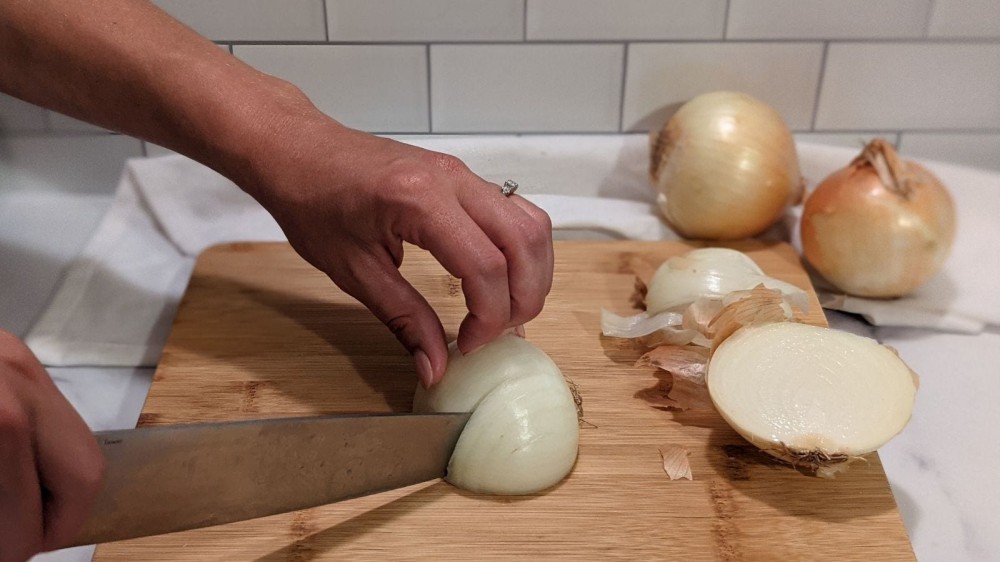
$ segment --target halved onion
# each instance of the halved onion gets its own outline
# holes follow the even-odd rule
[[[792,322],[778,322],[739,329],[717,347],[708,362],[706,380],[711,399],[718,411],[737,432],[757,447],[779,458],[827,475],[860,456],[878,449],[901,431],[911,418],[917,387],[916,376],[894,351],[871,339],[840,331]]]

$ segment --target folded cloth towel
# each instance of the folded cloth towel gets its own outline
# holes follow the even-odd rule
[[[285,240],[279,226],[257,203],[216,172],[178,155],[128,161],[112,206],[79,258],[71,265],[56,296],[26,338],[29,347],[49,366],[155,366],[196,256],[207,247],[223,242]],[[519,182],[522,194],[550,213],[558,238],[576,237],[657,240],[677,238],[658,218],[646,172],[647,147],[645,135],[586,135],[580,136],[402,137],[405,142],[458,156],[476,173],[498,184],[509,178]],[[974,331],[986,323],[1000,325],[1000,302],[989,283],[1000,274],[1000,262],[991,259],[1000,208],[1000,175],[936,163],[932,168],[953,190],[959,210],[959,234],[954,252],[945,272],[912,297],[891,301],[828,297],[831,306],[865,315],[874,322]],[[858,150],[802,145],[799,150],[804,174],[811,185],[851,160]]]

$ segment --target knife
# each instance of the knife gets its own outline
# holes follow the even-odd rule
[[[167,426],[94,433],[108,462],[104,484],[82,532],[71,546],[108,542],[198,528],[298,510],[393,489],[443,477],[456,442],[470,414],[438,414],[342,415]]]

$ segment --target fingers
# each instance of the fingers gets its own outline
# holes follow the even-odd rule
[[[0,332],[0,452],[0,532],[0,561],[23,560],[40,551],[58,548],[70,541],[82,526],[99,491],[104,471],[104,459],[90,430],[55,385],[43,367],[24,344],[9,334]]]
[[[43,545],[43,517],[40,488],[36,472],[32,443],[30,418],[26,411],[10,398],[17,395],[6,381],[0,379],[0,460],[0,562],[25,560],[40,551]],[[0,361],[0,371],[5,366]]]
[[[471,188],[460,191],[460,200],[464,209],[503,254],[506,262],[509,296],[510,316],[503,328],[523,324],[537,316],[551,287],[554,260],[552,246],[551,223],[546,213],[525,199],[515,196],[508,198],[502,196],[494,184],[485,184],[484,189]]]
[[[77,413],[54,385],[50,383],[52,395],[50,400],[41,406],[36,425],[38,465],[38,472],[41,485],[47,492],[44,504],[44,536],[43,549],[50,550],[64,545],[74,538],[81,529],[102,486],[105,469],[105,460],[92,433]]]
[[[441,380],[447,363],[448,352],[444,329],[436,313],[422,295],[405,280],[396,268],[393,256],[360,253],[347,259],[347,268],[331,275],[332,280],[349,294],[357,299],[388,327],[407,350],[413,355],[418,376],[423,386],[428,387]],[[402,255],[400,248],[396,253]]]

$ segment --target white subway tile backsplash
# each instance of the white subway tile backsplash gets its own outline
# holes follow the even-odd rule
[[[0,191],[11,190],[36,190],[43,189],[84,194],[112,194],[116,188],[125,160],[142,155],[140,140],[120,135],[91,135],[87,136],[54,136],[0,137]]]
[[[794,130],[810,130],[823,52],[822,43],[712,43],[630,44],[626,76],[623,127],[626,132],[659,128],[680,104],[699,94],[716,90],[735,90],[750,94],[773,106]]]
[[[934,0],[930,18],[929,33],[930,37],[960,37],[995,38],[1000,37],[1000,0]]]
[[[1000,171],[1000,132],[976,134],[922,133],[904,132],[901,136],[900,153],[906,157],[950,162],[985,169]]]
[[[0,93],[0,133],[17,132],[41,132],[46,130],[46,123],[45,110],[16,98]]]
[[[374,132],[428,132],[427,52],[424,46],[400,45],[396,46],[378,45],[235,45],[235,55],[258,69],[285,79],[297,85],[323,111],[348,126]]]
[[[326,37],[323,0],[153,0],[159,7],[213,41],[324,41]]]
[[[830,44],[817,114],[816,129],[865,129],[1000,128],[1000,44],[836,43]]]
[[[558,44],[554,45],[432,45],[431,52],[432,128],[434,132],[613,132],[618,130],[623,53],[624,46],[611,44],[600,45]]]
[[[523,37],[524,0],[327,0],[327,18],[330,41],[379,42],[428,41],[520,41]]]
[[[908,38],[921,37],[924,32],[931,0],[756,0],[730,0],[727,31],[727,39],[783,39],[868,38]]]
[[[654,40],[677,39],[721,39],[725,28],[726,0],[527,0],[527,40]]]

